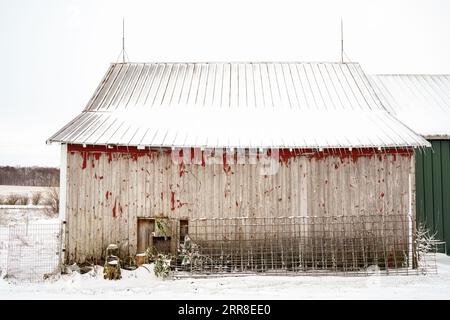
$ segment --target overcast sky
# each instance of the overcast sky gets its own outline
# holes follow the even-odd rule
[[[45,140],[79,113],[85,106],[111,62],[117,61],[121,48],[122,16],[126,19],[126,49],[130,61],[140,62],[163,61],[338,61],[340,57],[340,17],[344,18],[345,50],[349,60],[360,62],[366,73],[450,73],[450,1],[361,1],[281,1],[210,0],[182,1],[122,1],[0,0],[0,119],[0,165],[59,165],[59,145],[46,146]]]

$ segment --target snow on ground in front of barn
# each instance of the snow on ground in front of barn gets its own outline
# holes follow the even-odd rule
[[[189,278],[161,280],[155,277],[153,273],[142,267],[134,271],[122,270],[122,279],[118,281],[103,280],[102,267],[97,267],[95,272],[83,274],[75,272],[69,275],[63,275],[37,283],[21,283],[6,279],[0,279],[0,299],[189,299],[450,299],[450,257],[443,254],[437,254],[437,274],[421,275],[343,277],[339,276],[248,276],[215,278]],[[45,214],[36,210],[26,208],[22,211],[4,211],[4,225],[19,224],[28,221],[32,224],[56,223],[57,219],[48,219]],[[10,192],[12,188],[8,186],[0,192]],[[0,243],[7,244],[6,239],[0,239]],[[147,266],[151,271],[153,266]]]
[[[155,277],[153,273],[142,267],[134,271],[122,270],[123,279],[116,281],[103,280],[102,267],[97,267],[97,272],[92,271],[82,275],[76,272],[37,284],[14,284],[0,279],[0,299],[450,299],[450,257],[443,254],[437,254],[438,274],[430,275],[349,277],[331,276],[253,276],[193,279],[189,278],[163,280]],[[151,270],[152,266],[146,266]]]

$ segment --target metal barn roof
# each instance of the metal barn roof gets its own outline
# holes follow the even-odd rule
[[[421,146],[429,144],[386,111],[358,63],[256,63],[113,63],[83,112],[49,139],[50,142],[97,145],[120,145],[165,147],[312,148]]]
[[[429,138],[450,137],[450,75],[372,75],[370,79],[379,97],[390,112],[416,132]]]

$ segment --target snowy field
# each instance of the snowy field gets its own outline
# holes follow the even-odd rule
[[[103,280],[101,267],[82,275],[77,272],[67,275],[62,275],[38,284],[14,284],[0,279],[0,299],[357,299],[450,299],[450,257],[439,253],[437,257],[438,269],[438,274],[431,275],[391,276],[346,277],[328,276],[299,276],[295,277],[283,276],[255,276],[197,279],[171,279],[163,280],[155,277],[152,272],[152,265],[146,267],[150,270],[141,267],[134,271],[122,270],[123,279],[116,281]]]
[[[48,187],[29,186],[25,186],[5,185],[0,185],[0,196],[6,196],[10,194],[25,194],[29,196],[33,194],[33,193],[40,192],[44,193],[44,192],[48,191]]]
[[[22,206],[16,205],[12,206],[6,205],[0,205],[0,227],[10,225],[15,225],[23,223],[45,223],[48,219],[53,220],[55,219],[46,209],[49,207],[40,205],[38,206],[34,206],[30,205],[26,206]]]
[[[40,220],[46,220],[50,218],[48,210],[46,210],[48,207],[44,205],[31,205],[31,202],[27,205],[2,205],[0,202],[0,226],[32,222],[37,222]],[[5,198],[12,194],[21,195],[19,196],[25,195],[31,198],[36,193],[42,193],[42,198],[41,202],[45,202],[48,198],[49,187],[21,186],[0,185],[0,198]]]
[[[60,225],[57,216],[51,211],[51,207],[44,205],[14,205],[0,204],[0,276],[3,277],[7,274],[11,277],[19,280],[42,279],[44,274],[53,272],[58,264],[59,258],[56,253],[59,249],[59,238]],[[31,196],[38,192],[42,193],[43,197],[41,201],[45,201],[49,188],[45,187],[19,186],[8,186],[0,185],[0,197],[6,197],[11,194]]]

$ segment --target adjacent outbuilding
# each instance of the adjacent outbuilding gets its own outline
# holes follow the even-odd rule
[[[446,242],[447,253],[450,254],[450,75],[434,75],[407,74],[403,75],[375,75],[370,77],[376,90],[377,94],[391,113],[413,130],[426,138],[433,146],[416,154],[417,213],[417,222],[423,224],[435,234],[437,238]]]

